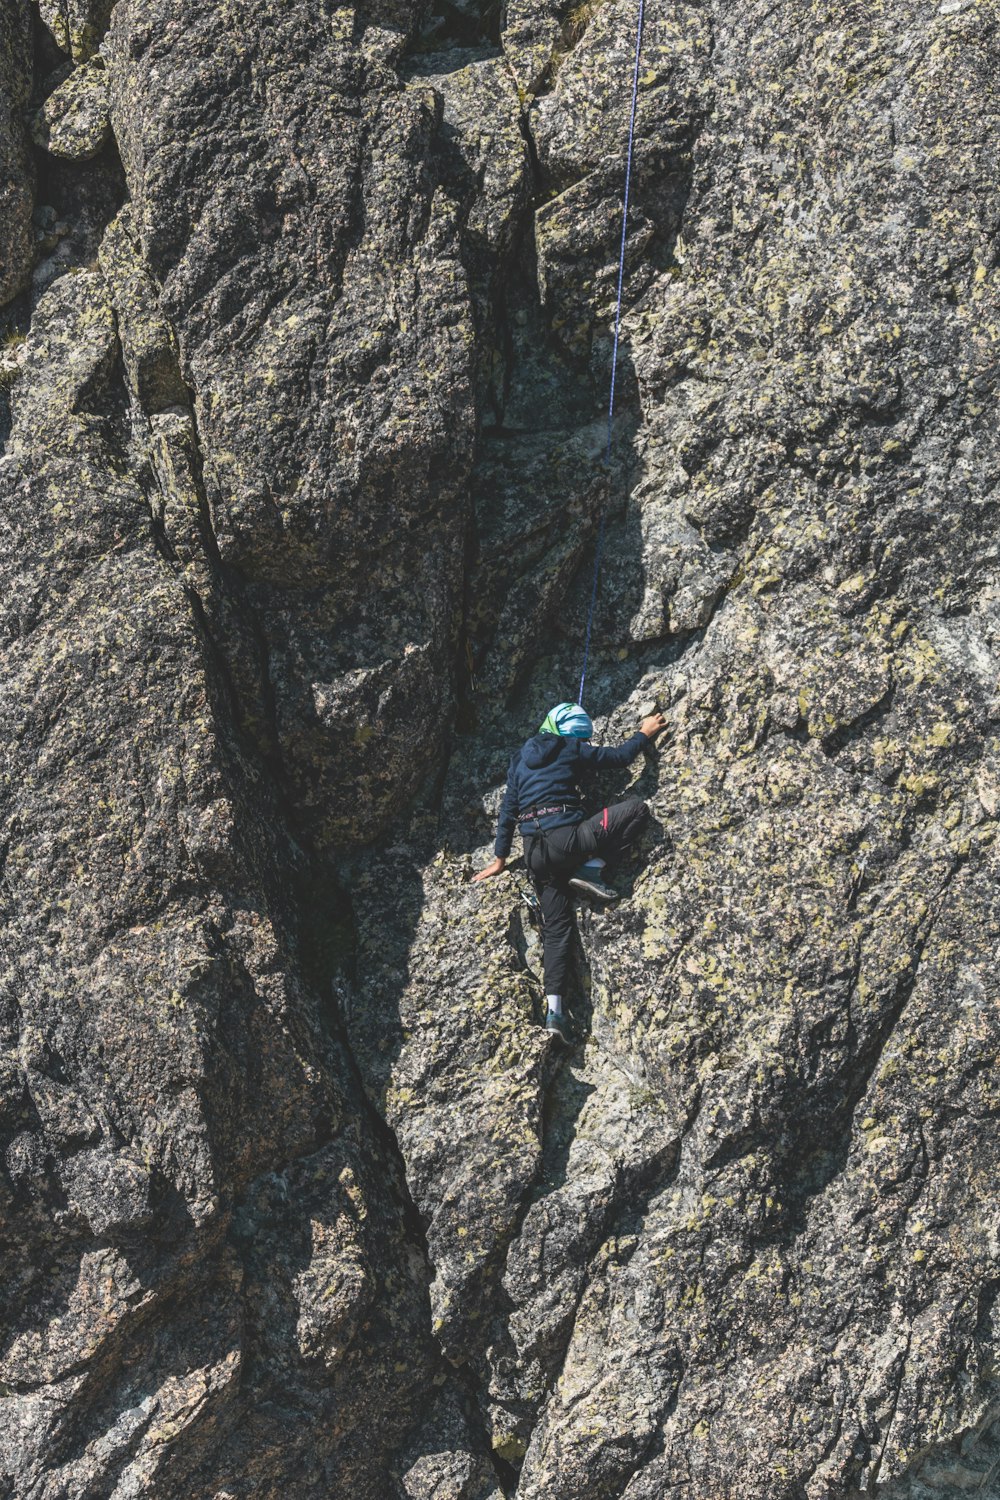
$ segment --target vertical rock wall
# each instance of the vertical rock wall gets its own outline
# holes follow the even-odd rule
[[[0,306],[18,293],[30,274],[32,246],[31,236],[32,174],[24,114],[32,85],[31,13],[28,5],[9,0],[0,11],[0,227]]]
[[[119,3],[39,7],[32,60],[26,8],[0,19],[0,158],[14,207],[0,228],[5,317],[28,334],[3,364],[9,411],[0,474],[2,661],[0,796],[1,1495],[243,1500],[355,1496],[417,1500],[845,1500],[992,1495],[997,1483],[997,897],[996,272],[997,10],[992,0],[870,5],[662,3],[647,6],[618,419],[610,471],[602,463],[635,4],[525,0],[481,6]],[[509,752],[577,682],[596,519],[609,526],[588,701],[603,739],[624,736],[654,701],[671,723],[656,755],[594,796],[640,790],[657,818],[611,912],[581,913],[573,1009],[579,1047],[557,1058],[539,1029],[539,938],[521,911],[521,869],[479,887]],[[28,226],[32,174],[70,219]]]

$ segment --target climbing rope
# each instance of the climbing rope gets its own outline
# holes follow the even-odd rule
[[[639,6],[631,106],[617,294],[606,450],[604,461],[605,470],[610,470],[613,434],[627,237],[639,85],[640,65],[644,26],[645,0],[639,0]],[[583,704],[606,528],[606,509],[600,513],[591,595],[587,621],[583,663],[577,702]]]

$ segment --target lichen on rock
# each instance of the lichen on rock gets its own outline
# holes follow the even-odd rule
[[[70,160],[86,160],[96,156],[110,139],[110,128],[106,73],[98,61],[79,66],[54,88],[33,118],[33,134],[36,144],[54,156]]]
[[[996,817],[1000,808],[996,506],[995,4],[673,3],[646,8],[613,440],[605,445],[636,4],[517,0],[503,6],[117,0],[109,6],[41,4],[41,20],[76,67],[50,95],[45,186],[79,202],[91,134],[60,93],[105,86],[129,201],[110,195],[82,267],[43,272],[1,367],[12,419],[0,462],[0,921],[0,1203],[3,1209],[0,1489],[14,1496],[150,1495],[160,1500],[723,1500],[989,1500],[1000,1472]],[[522,899],[523,864],[482,885],[510,753],[578,682],[600,517],[605,537],[586,694],[601,741],[621,740],[656,706],[669,723],[656,749],[591,795],[647,799],[652,830],[616,871],[617,905],[578,911],[570,1053],[557,1056],[541,1028],[541,938]],[[24,31],[0,52],[12,212],[0,226],[8,296],[31,276],[30,191],[22,128],[32,66]],[[55,254],[54,207],[38,244]]]
[[[32,60],[28,6],[6,5],[0,12],[0,308],[9,302],[24,286],[31,272],[33,250],[31,227],[33,199],[33,171],[23,113],[32,89]]]
[[[97,51],[110,19],[115,0],[38,0],[39,14],[57,46],[77,63],[87,62]]]

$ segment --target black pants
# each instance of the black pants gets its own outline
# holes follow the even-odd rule
[[[586,859],[596,856],[609,860],[632,844],[649,819],[649,810],[643,799],[632,797],[603,809],[600,813],[580,823],[535,833],[522,828],[525,862],[541,905],[543,926],[544,987],[547,994],[565,995],[572,940],[572,903],[568,880]]]

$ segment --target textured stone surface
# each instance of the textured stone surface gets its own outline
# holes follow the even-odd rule
[[[488,840],[506,753],[550,701],[571,692],[588,582],[567,589],[582,528],[565,526],[571,468],[547,500],[557,407],[529,408],[538,368],[514,344],[509,403],[479,461],[475,498],[483,556],[470,617],[488,641],[477,659],[476,730],[460,739],[443,792],[445,849],[406,902],[380,866],[381,909],[360,897],[359,991],[350,1026],[363,1067],[400,1140],[417,1203],[430,1218],[435,1310],[447,1353],[475,1367],[495,1448],[524,1459],[517,1493],[533,1496],[801,1496],[989,1492],[995,1471],[992,1282],[996,1260],[995,1008],[992,787],[997,768],[992,517],[997,455],[986,395],[997,312],[984,164],[997,130],[984,82],[996,44],[993,12],[831,18],[804,7],[786,19],[787,44],[766,7],[661,7],[646,38],[635,219],[629,245],[626,377],[636,380],[609,539],[590,698],[603,735],[624,737],[650,699],[668,711],[673,739],[637,779],[664,831],[642,864],[624,872],[625,902],[584,922],[578,1021],[590,1038],[566,1068],[528,1063],[538,1015],[538,941],[514,908],[516,889],[463,892],[464,849]],[[556,355],[603,373],[617,180],[600,143],[622,125],[610,61],[625,62],[627,7],[610,5],[570,15],[510,8],[505,39],[512,52],[528,27],[547,63],[516,56],[542,177],[535,221],[540,307]],[[381,1020],[402,962],[378,943],[391,911],[413,920],[397,1040]],[[961,97],[976,88],[985,105],[971,133]],[[443,1123],[453,1100],[465,1101],[460,1136]],[[546,606],[556,650],[538,652]],[[540,610],[521,639],[525,596]]]
[[[373,837],[440,756],[452,693],[450,661],[458,628],[465,519],[463,489],[474,429],[471,383],[474,342],[467,278],[459,257],[455,203],[435,181],[429,163],[440,125],[440,99],[428,88],[403,89],[390,65],[405,39],[385,18],[340,9],[331,18],[287,2],[274,8],[269,25],[239,27],[216,5],[188,5],[184,25],[157,24],[156,7],[118,5],[108,42],[116,130],[132,191],[135,226],[180,344],[183,369],[194,390],[205,486],[221,563],[244,577],[262,637],[272,695],[271,738],[287,772],[294,801],[324,840]],[[404,586],[415,548],[423,558],[420,589]],[[247,105],[258,76],[268,80],[261,107]],[[407,741],[395,732],[397,719],[413,726]]]
[[[78,63],[87,61],[97,50],[107,26],[116,0],[38,0],[38,8],[41,18],[58,47]]]
[[[97,155],[110,138],[106,73],[103,66],[92,63],[78,67],[55,88],[35,115],[33,121],[33,135],[37,144],[54,156],[70,160],[87,160]]]
[[[0,9],[0,308],[22,289],[31,271],[32,253],[31,215],[32,207],[32,173],[24,116],[32,85],[32,61],[29,5],[18,0],[8,0]]]
[[[102,50],[130,203],[112,208],[94,265],[54,281],[35,308],[27,344],[4,357],[13,424],[0,464],[3,678],[0,700],[0,1120],[4,1336],[0,1352],[0,1495],[198,1500],[663,1500],[989,1500],[999,1486],[997,1021],[1000,596],[997,585],[997,8],[993,1],[866,5],[673,3],[650,7],[643,56],[618,412],[610,469],[601,466],[635,4],[516,0],[503,7],[218,5],[118,0]],[[670,723],[655,752],[593,795],[644,794],[656,817],[645,846],[617,871],[621,904],[579,918],[572,1053],[556,1057],[540,1028],[540,942],[519,895],[524,870],[472,886],[489,848],[509,752],[578,681],[597,517],[605,506],[607,539],[587,699],[601,739],[620,740],[655,703]]]
[[[302,894],[311,887],[306,863],[234,722],[232,691],[206,623],[218,613],[196,465],[183,468],[191,421],[179,407],[130,423],[108,283],[95,272],[61,277],[38,306],[13,399],[14,432],[2,465],[4,609],[2,964],[4,1291],[0,1472],[8,1495],[57,1496],[89,1487],[120,1493],[250,1494],[319,1493],[324,1484],[374,1496],[392,1492],[397,1454],[427,1415],[426,1390],[449,1391],[430,1333],[425,1277],[397,1161],[362,1104],[347,1060],[335,1041]],[[464,1408],[452,1393],[453,1462],[481,1472],[463,1440]]]

